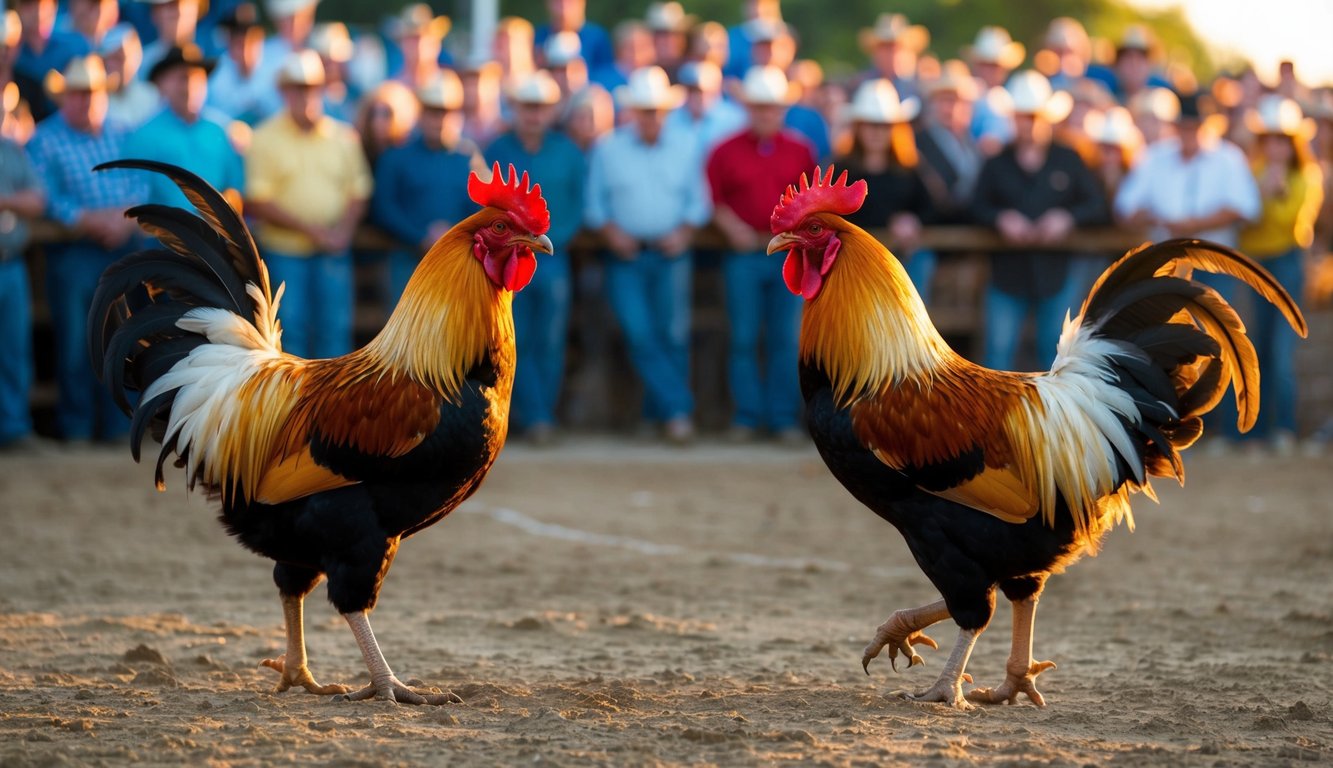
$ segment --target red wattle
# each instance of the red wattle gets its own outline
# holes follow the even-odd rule
[[[802,258],[798,250],[793,248],[789,250],[783,266],[783,273],[784,281],[790,292],[796,295],[802,295],[802,279],[801,274],[804,267]]]
[[[512,280],[507,287],[513,292],[519,292],[530,283],[537,268],[537,261],[532,251],[525,247],[517,249],[517,253],[511,260],[514,265],[514,272]]]

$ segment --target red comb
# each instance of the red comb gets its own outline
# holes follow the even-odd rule
[[[498,162],[493,164],[491,182],[482,182],[474,171],[468,179],[468,193],[471,200],[479,205],[499,208],[506,211],[521,225],[534,235],[544,234],[550,227],[550,216],[546,202],[540,193],[540,184],[529,187],[529,176],[525,170],[520,179],[513,165],[509,165],[509,180],[505,179]]]
[[[810,184],[805,174],[801,175],[799,185],[790,185],[773,211],[770,224],[774,234],[795,228],[805,216],[811,213],[824,212],[845,215],[859,210],[867,194],[867,183],[860,179],[848,187],[847,182],[848,173],[845,169],[837,180],[833,182],[834,167],[830,164],[826,174],[817,166],[814,173],[814,185]]]

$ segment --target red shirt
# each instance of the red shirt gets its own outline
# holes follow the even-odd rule
[[[761,140],[753,133],[747,130],[719,144],[709,156],[706,168],[714,206],[725,205],[756,230],[768,231],[772,212],[788,185],[798,182],[801,174],[813,175],[816,159],[810,145],[798,135],[784,131],[769,139]]]

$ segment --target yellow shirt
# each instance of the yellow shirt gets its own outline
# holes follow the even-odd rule
[[[351,126],[326,116],[321,118],[310,131],[302,131],[285,110],[256,127],[246,159],[246,197],[257,202],[274,203],[304,222],[320,226],[332,226],[344,216],[350,201],[369,199],[373,180],[355,131]],[[318,250],[313,241],[300,232],[261,222],[257,225],[256,237],[263,246],[291,255],[310,255]]]
[[[1241,231],[1238,248],[1247,254],[1260,259],[1282,255],[1296,247],[1307,248],[1313,243],[1314,224],[1322,204],[1323,192],[1322,172],[1317,163],[1308,163],[1305,167],[1288,171],[1286,195],[1279,197],[1266,197],[1262,202],[1262,212],[1255,222]],[[1256,161],[1251,168],[1257,180],[1262,178],[1265,170],[1263,161]]]

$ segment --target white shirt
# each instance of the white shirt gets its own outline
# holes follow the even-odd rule
[[[640,139],[636,126],[631,123],[618,128],[598,142],[591,151],[589,171],[585,187],[585,223],[594,230],[612,221],[632,237],[642,240],[653,240],[669,233],[683,223],[698,227],[707,223],[711,215],[711,196],[706,184],[697,141],[688,132],[664,127],[656,144],[648,145]]]
[[[1243,152],[1232,143],[1218,139],[1206,144],[1189,160],[1182,159],[1178,138],[1172,137],[1152,144],[1122,183],[1114,202],[1116,215],[1128,218],[1141,211],[1150,213],[1159,220],[1170,221],[1208,216],[1229,208],[1249,222],[1257,218],[1261,210],[1260,195]],[[1198,237],[1235,247],[1240,224],[1199,233]],[[1156,226],[1148,234],[1154,241],[1170,237],[1164,227]]]

